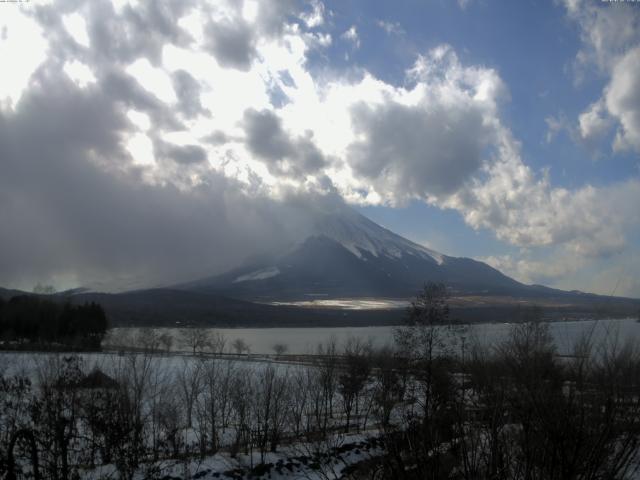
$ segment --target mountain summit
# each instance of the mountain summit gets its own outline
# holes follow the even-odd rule
[[[184,285],[179,288],[204,292],[214,292],[245,299],[278,300],[302,299],[312,297],[342,298],[349,297],[410,297],[427,281],[445,282],[456,294],[521,294],[531,288],[512,279],[486,264],[472,259],[451,257],[426,248],[388,230],[351,209],[342,209],[318,216],[308,236],[288,250],[277,256],[252,262],[219,276],[209,277]]]
[[[513,321],[515,306],[531,304],[542,305],[548,318],[584,318],[592,315],[618,317],[635,314],[640,306],[640,300],[605,297],[577,292],[567,292],[536,285],[523,285],[484,263],[472,259],[451,257],[421,246],[386,229],[354,211],[344,208],[314,215],[298,242],[279,254],[252,261],[227,273],[172,287],[131,291],[115,294],[75,291],[62,293],[64,298],[75,303],[97,302],[103,305],[113,325],[158,325],[291,326],[352,326],[397,324],[403,315],[392,306],[402,305],[428,281],[444,282],[451,290],[452,307],[457,319],[468,321]],[[25,293],[0,289],[0,297],[5,298]],[[404,300],[400,302],[371,302],[371,298]],[[345,305],[356,305],[363,310],[345,308]]]

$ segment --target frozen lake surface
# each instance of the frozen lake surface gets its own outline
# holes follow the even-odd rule
[[[243,339],[249,346],[253,354],[273,354],[273,345],[282,344],[287,345],[287,353],[298,354],[314,353],[318,344],[326,342],[333,337],[341,344],[351,337],[369,340],[376,346],[382,346],[393,343],[393,332],[396,327],[386,326],[374,326],[370,327],[334,327],[266,328],[218,328],[212,329],[224,335],[229,346],[235,339]],[[556,343],[559,353],[564,354],[570,353],[575,342],[584,334],[591,335],[596,344],[603,340],[611,341],[616,338],[623,341],[628,339],[633,340],[640,338],[640,324],[634,318],[622,319],[596,320],[558,322],[549,323],[551,333]],[[484,345],[494,345],[505,339],[512,325],[505,323],[493,323],[491,324],[476,324],[467,327],[463,334],[467,345],[474,339]],[[113,339],[117,338],[120,334],[129,334],[134,338],[137,329],[122,329],[113,329]],[[179,329],[171,328],[167,329],[157,329],[161,332],[169,332],[176,340],[174,348],[178,348]]]

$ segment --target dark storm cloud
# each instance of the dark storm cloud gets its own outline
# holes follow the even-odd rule
[[[197,164],[203,162],[207,159],[207,154],[205,149],[197,145],[176,145],[165,142],[161,140],[156,140],[154,143],[154,151],[156,158],[163,158],[163,157],[180,164]]]
[[[236,9],[235,14],[232,18],[210,19],[205,27],[206,44],[208,49],[221,66],[247,71],[250,67],[257,54],[256,43],[259,37],[274,37],[282,34],[286,21],[293,18],[300,10],[300,5],[294,0],[264,0],[258,3],[258,10],[255,23],[249,24],[241,15],[242,2],[230,2],[231,7]]]
[[[215,57],[221,66],[234,68],[245,71],[249,70],[253,59],[256,55],[255,40],[254,33],[252,27],[244,21],[240,19],[232,21],[226,19],[216,22],[210,22],[206,28],[207,46]]]
[[[126,107],[147,113],[156,127],[168,130],[180,130],[184,128],[183,124],[176,118],[175,112],[155,96],[140,86],[140,84],[131,76],[118,69],[111,69],[105,72],[100,82],[105,94],[109,95],[113,102],[120,102]]]
[[[274,112],[267,110],[258,111],[254,109],[248,109],[244,115],[244,124],[247,146],[252,153],[264,161],[272,173],[291,175],[302,177],[308,174],[313,174],[328,164],[327,160],[315,144],[311,133],[309,132],[304,136],[292,140],[284,130],[280,119]]]
[[[356,172],[386,189],[396,192],[404,192],[408,196],[424,197],[425,195],[442,196],[458,191],[465,181],[479,170],[483,149],[491,134],[483,122],[482,108],[468,104],[407,106],[393,103],[371,108],[365,104],[358,104],[351,110],[355,130],[365,138],[350,147],[349,163]]]
[[[116,12],[110,0],[92,0],[90,1],[63,1],[48,5],[36,5],[32,14],[46,32],[47,38],[51,43],[50,53],[59,56],[83,57],[94,66],[128,64],[141,57],[148,58],[152,64],[157,64],[161,61],[162,49],[167,42],[184,46],[192,41],[190,34],[179,27],[176,21],[196,3],[189,0],[168,0],[144,1],[134,8],[129,5],[124,6],[120,12]],[[74,11],[83,11],[90,43],[89,49],[78,45],[66,31],[62,23],[62,16]]]
[[[90,12],[88,28],[92,44],[90,49],[102,59],[109,62],[129,63],[141,57],[147,58],[154,64],[158,64],[161,60],[162,48],[168,41],[178,45],[185,45],[191,41],[190,35],[178,26],[176,20],[194,4],[190,1],[164,1],[142,2],[135,9],[130,6],[125,6],[120,14],[114,14],[112,5],[108,2],[101,1],[97,2],[88,2]]]
[[[156,185],[143,182],[143,171],[133,166],[121,142],[128,125],[123,106],[98,84],[83,90],[64,77],[41,73],[39,80],[23,96],[15,112],[0,114],[0,225],[0,246],[0,285],[49,280],[53,274],[74,274],[82,285],[108,281],[113,289],[123,286],[112,279],[141,281],[146,285],[184,280],[221,271],[234,265],[247,255],[275,248],[290,241],[292,232],[305,221],[288,223],[295,215],[282,215],[283,209],[298,211],[299,218],[304,219],[302,202],[275,202],[259,195],[246,195],[237,183],[214,173],[203,175],[199,184],[187,190],[166,181]],[[287,218],[287,225],[281,223],[280,218]]]
[[[258,27],[262,33],[271,36],[281,35],[286,20],[291,19],[300,12],[300,3],[295,0],[266,0],[259,2],[258,21]]]
[[[50,45],[46,61],[39,71],[53,71],[61,69],[66,61],[79,61],[91,67],[102,86],[102,90],[115,102],[121,102],[128,107],[147,113],[156,127],[171,130],[178,130],[184,127],[171,109],[151,93],[146,90],[131,76],[123,70],[127,65],[141,58],[149,59],[152,64],[160,62],[163,46],[170,42],[177,45],[185,45],[191,41],[189,34],[178,27],[176,21],[194,2],[184,1],[160,0],[156,2],[142,2],[138,10],[126,5],[118,14],[109,0],[95,0],[90,2],[81,1],[63,2],[53,5],[37,5],[32,14],[35,20],[43,27]],[[197,81],[185,72],[177,72],[173,79],[180,109],[187,118],[201,111]],[[66,30],[62,21],[63,16],[79,9],[84,12],[90,47],[86,48],[76,43]]]
[[[207,116],[210,114],[203,108],[200,99],[200,94],[201,88],[199,82],[190,74],[183,70],[179,70],[172,74],[172,80],[174,89],[178,98],[179,106],[182,114],[189,118],[193,118],[200,114]]]
[[[288,156],[292,155],[293,151],[290,141],[283,129],[280,118],[274,113],[268,110],[259,111],[252,109],[245,111],[244,118],[244,125],[247,138],[247,145],[252,153],[266,160],[276,162],[281,160]]]
[[[232,140],[227,134],[222,131],[218,130],[206,136],[201,139],[202,141],[215,146],[222,145]]]

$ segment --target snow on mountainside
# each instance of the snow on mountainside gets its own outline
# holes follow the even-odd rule
[[[363,253],[367,252],[375,257],[384,256],[392,258],[400,258],[407,254],[435,261],[439,266],[444,262],[445,256],[439,253],[410,241],[384,228],[360,214],[350,209],[345,209],[337,215],[326,215],[316,222],[314,234],[320,236],[324,236],[337,242],[358,257],[363,258]]]
[[[237,283],[247,281],[263,280],[269,278],[276,276],[280,273],[279,269],[276,267],[267,267],[269,268],[262,269],[245,274],[240,276],[233,281],[233,283]]]
[[[344,207],[313,217],[310,227],[292,247],[278,255],[255,260],[224,274],[205,278],[175,288],[216,293],[238,298],[249,299],[291,300],[322,296],[329,298],[395,297],[400,298],[411,296],[427,281],[445,282],[454,292],[462,294],[507,294],[527,287],[485,264],[471,259],[446,256],[417,244],[398,235],[368,219],[354,210]]]

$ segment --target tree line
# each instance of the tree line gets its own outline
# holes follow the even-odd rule
[[[110,356],[95,370],[84,357],[56,355],[35,365],[35,381],[5,371],[0,384],[0,479],[7,471],[33,475],[36,463],[40,478],[69,479],[101,465],[112,465],[120,479],[163,477],[162,460],[182,461],[222,453],[233,458],[249,455],[254,470],[265,466],[269,452],[287,450],[308,461],[314,478],[423,479],[624,479],[637,469],[640,428],[640,352],[637,346],[613,336],[598,344],[588,335],[576,342],[572,356],[559,356],[547,325],[536,320],[533,310],[528,321],[513,325],[505,341],[487,348],[471,340],[464,328],[451,321],[444,286],[428,285],[408,310],[406,326],[397,330],[393,344],[380,348],[353,337],[340,344],[334,338],[319,345],[310,365],[244,362],[241,350],[234,359],[215,358],[228,347],[219,332],[203,343],[203,335],[182,336],[194,354],[170,357],[153,349]],[[369,436],[376,446],[362,463],[335,469],[345,442],[355,434]],[[210,355],[199,354],[206,347]]]
[[[7,301],[0,298],[0,339],[3,343],[3,348],[34,348],[41,347],[48,348],[57,345],[87,350],[99,350],[103,338],[108,328],[107,318],[103,309],[99,304],[92,302],[79,305],[74,305],[67,301],[63,303],[33,295],[21,295],[13,297]]]

